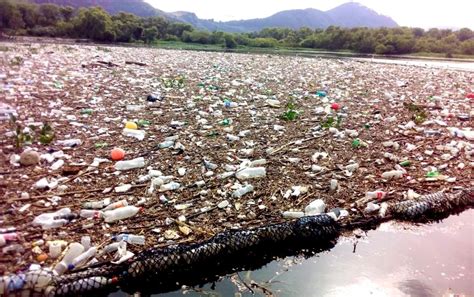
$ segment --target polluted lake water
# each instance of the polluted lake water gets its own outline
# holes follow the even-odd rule
[[[474,247],[474,210],[469,210],[457,215],[453,215],[440,222],[416,225],[389,222],[383,224],[376,230],[369,231],[360,238],[350,237],[341,237],[335,247],[329,250],[308,258],[300,257],[289,257],[276,260],[254,271],[244,271],[223,277],[216,282],[207,284],[200,288],[183,288],[173,292],[151,295],[167,297],[184,295],[189,296],[474,296],[474,265],[472,254]],[[108,295],[112,297],[120,297],[129,295],[121,291]]]

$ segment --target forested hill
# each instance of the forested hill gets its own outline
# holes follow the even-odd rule
[[[111,14],[116,14],[121,11],[131,13],[141,17],[160,16],[173,20],[187,23],[197,28],[212,31],[237,32],[248,32],[259,31],[268,27],[298,29],[303,27],[307,27],[313,29],[320,28],[324,29],[332,25],[351,28],[354,27],[367,27],[371,28],[384,27],[397,27],[397,23],[392,19],[386,16],[381,15],[374,11],[360,4],[351,2],[339,6],[328,11],[323,11],[311,8],[282,11],[268,17],[264,18],[223,22],[201,19],[191,12],[179,11],[181,12],[165,12],[155,8],[143,0],[122,0],[118,1],[110,0],[30,0],[33,2],[41,4],[46,3],[52,3],[65,6],[71,6],[75,8],[82,7],[100,6]]]
[[[30,2],[40,4],[51,3],[62,6],[70,6],[74,8],[87,7],[99,6],[103,8],[110,14],[116,14],[120,12],[125,12],[134,14],[138,16],[145,17],[162,16],[166,16],[167,14],[160,10],[155,8],[149,4],[142,0],[75,0],[30,0]]]

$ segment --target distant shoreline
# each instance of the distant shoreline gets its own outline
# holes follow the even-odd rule
[[[431,53],[416,53],[404,55],[367,54],[347,51],[329,51],[324,49],[292,48],[279,47],[269,48],[251,47],[247,46],[231,49],[227,49],[216,44],[207,45],[192,43],[163,41],[150,45],[139,43],[120,43],[116,42],[110,43],[105,43],[84,39],[53,38],[49,37],[15,36],[9,39],[0,39],[0,43],[4,42],[17,43],[34,43],[57,44],[71,44],[95,46],[128,47],[153,48],[164,49],[185,50],[215,52],[225,52],[236,53],[261,54],[282,55],[308,57],[345,58],[352,58],[400,60],[436,61],[443,62],[455,62],[474,63],[474,55],[465,58],[466,54],[461,57],[457,57],[449,58]]]

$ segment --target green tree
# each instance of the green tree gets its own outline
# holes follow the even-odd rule
[[[18,7],[8,0],[0,0],[0,28],[6,28],[14,30],[24,28],[25,24],[23,21],[22,15]]]
[[[61,6],[60,8],[60,12],[63,20],[67,22],[69,22],[70,21],[72,17],[74,12],[74,8],[70,6]]]
[[[463,28],[456,32],[457,37],[461,42],[469,39],[474,38],[474,32],[468,28]]]
[[[113,28],[113,23],[110,15],[105,12],[102,8],[98,7],[93,7],[88,9],[84,8],[80,9],[78,15],[73,19],[75,32],[79,37],[83,37],[88,38],[99,41],[114,41],[110,39],[112,39],[115,35]]]
[[[145,28],[143,34],[143,38],[145,42],[146,43],[150,43],[154,41],[155,41],[159,34],[159,33],[156,27],[148,27],[150,28]]]
[[[22,19],[26,28],[31,28],[35,27],[38,23],[39,14],[38,13],[37,5],[32,4],[28,3],[18,3],[17,7],[20,12],[22,16]]]
[[[42,26],[53,26],[59,21],[63,18],[61,12],[60,7],[54,4],[43,4],[39,6],[39,24]]]
[[[237,47],[237,43],[233,35],[229,34],[225,34],[224,37],[224,44],[225,48],[232,49]]]

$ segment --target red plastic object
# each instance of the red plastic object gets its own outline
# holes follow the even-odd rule
[[[125,151],[119,148],[114,148],[111,152],[111,159],[115,161],[118,161],[123,159],[125,155]]]
[[[331,105],[331,109],[335,110],[336,111],[340,109],[341,107],[342,106],[338,103],[332,103]]]
[[[468,93],[466,97],[466,98],[473,99],[474,99],[474,93]]]

